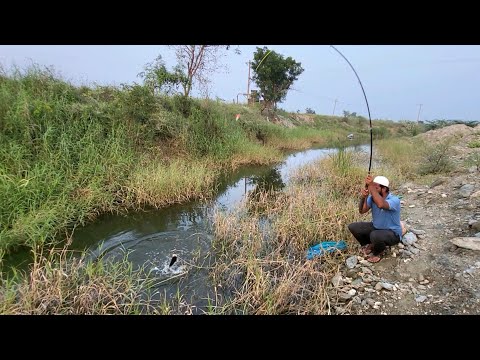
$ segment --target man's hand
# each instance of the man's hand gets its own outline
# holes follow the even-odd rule
[[[379,193],[379,192],[376,186],[372,181],[369,185],[368,183],[368,189],[371,195],[372,194],[375,193],[373,192]]]
[[[365,200],[369,193],[369,191],[367,188],[363,188],[362,190],[361,188],[361,197],[359,201],[358,207],[360,215],[365,213],[368,212],[369,208],[366,201]]]
[[[361,190],[361,195],[363,199],[367,197],[369,193],[369,190],[365,188]]]
[[[373,177],[372,175],[368,175],[365,180],[365,184],[367,188],[373,181]]]

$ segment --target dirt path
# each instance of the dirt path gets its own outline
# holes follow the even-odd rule
[[[373,265],[365,261],[363,257],[357,256],[357,265],[343,268],[341,284],[337,284],[336,288],[341,299],[335,309],[336,313],[365,314],[480,314],[480,250],[471,250],[455,246],[449,240],[456,237],[480,237],[480,174],[474,167],[467,168],[461,165],[461,161],[471,149],[465,147],[466,141],[461,141],[455,150],[456,171],[448,176],[438,177],[429,185],[422,185],[411,183],[403,184],[392,193],[402,196],[402,218],[410,231],[419,234],[413,248],[402,245],[392,247],[382,261]],[[442,128],[442,136],[447,130]],[[407,248],[413,252],[406,252]]]

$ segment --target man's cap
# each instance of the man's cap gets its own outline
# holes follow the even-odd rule
[[[382,176],[376,176],[373,180],[373,182],[384,186],[389,187],[389,181],[386,177]]]

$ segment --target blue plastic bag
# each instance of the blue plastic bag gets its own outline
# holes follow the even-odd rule
[[[335,251],[336,250],[342,250],[346,249],[347,245],[344,241],[342,240],[337,242],[335,241],[325,241],[315,245],[309,248],[307,252],[307,258],[308,260],[312,260],[315,256],[320,256],[324,254],[325,253],[330,253]]]

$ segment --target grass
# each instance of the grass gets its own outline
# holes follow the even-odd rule
[[[203,161],[183,159],[176,159],[167,165],[154,161],[148,160],[140,161],[126,185],[126,192],[132,197],[131,201],[135,207],[142,207],[146,205],[154,206],[158,208],[175,203],[182,203],[196,199],[206,199],[213,193],[214,187],[214,183],[218,176],[218,172],[213,166]]]
[[[15,68],[8,74],[4,71],[0,75],[0,197],[3,205],[0,209],[0,254],[14,250],[22,245],[33,246],[46,242],[61,241],[64,231],[93,220],[104,212],[120,212],[145,206],[161,207],[170,204],[208,197],[222,171],[235,169],[246,164],[268,165],[282,159],[284,150],[305,149],[313,146],[333,146],[346,141],[346,135],[354,127],[363,132],[368,124],[361,119],[314,116],[312,121],[291,120],[298,126],[288,128],[266,121],[257,108],[206,100],[153,95],[147,87],[140,85],[123,85],[119,87],[76,87],[60,78],[53,70],[34,66],[24,71]]]
[[[341,150],[319,161],[307,165],[291,174],[290,181],[282,191],[263,190],[252,194],[232,213],[217,212],[214,216],[214,233],[213,248],[215,261],[210,270],[210,284],[212,291],[208,293],[203,314],[333,314],[346,305],[340,299],[339,290],[331,282],[348,256],[357,255],[359,245],[348,232],[347,224],[365,219],[357,210],[358,192],[365,176],[365,168],[357,165],[364,163],[368,155]],[[195,308],[183,294],[179,285],[172,298],[165,293],[154,301],[148,291],[155,288],[155,281],[141,271],[134,271],[126,259],[114,263],[104,262],[87,263],[81,258],[68,258],[65,251],[43,255],[41,250],[35,250],[33,266],[27,275],[16,272],[12,278],[3,278],[0,293],[1,314],[193,314]],[[392,176],[405,170],[404,162],[411,157],[415,143],[400,140],[392,145],[395,156],[381,143],[375,148],[381,158],[387,158],[389,162],[375,169],[375,173],[391,176],[393,191],[400,181]],[[306,248],[324,240],[346,240],[348,250],[306,260]],[[410,163],[413,168],[425,160],[420,156]],[[182,164],[178,162],[177,166],[182,173]]]
[[[350,251],[355,253],[356,244],[347,233],[346,224],[359,218],[355,211],[357,188],[363,175],[359,169],[345,165],[354,163],[354,155],[348,151],[305,167],[293,175],[293,180],[279,195],[268,191],[254,202],[247,200],[233,213],[218,212],[215,216],[215,239],[213,244],[217,259],[214,270],[215,276],[232,295],[221,307],[223,313],[238,314],[331,314],[335,305],[335,290],[329,281],[337,273],[340,262],[344,261],[346,254],[329,255],[310,261],[305,260],[306,248],[322,240],[336,240],[345,239],[349,243]]]
[[[284,150],[301,150],[315,145],[326,147],[351,144],[345,139],[348,133],[355,132],[356,141],[368,140],[368,122],[362,117],[337,117],[314,115],[309,122],[290,116],[296,127],[288,128],[266,121],[254,107],[177,97],[155,96],[146,87],[139,85],[115,87],[76,87],[64,81],[51,71],[35,68],[0,75],[0,257],[22,245],[31,246],[35,259],[30,272],[2,280],[1,313],[96,313],[187,313],[193,310],[179,292],[174,303],[164,299],[156,309],[150,308],[140,294],[150,286],[149,280],[133,270],[127,261],[86,263],[80,258],[68,258],[66,252],[44,255],[41,247],[62,241],[76,226],[94,220],[99,214],[151,206],[159,207],[209,197],[222,171],[235,169],[244,164],[271,164],[282,159]],[[352,154],[342,151],[323,162],[306,168],[297,174],[292,185],[280,193],[263,190],[251,198],[242,211],[232,218],[217,214],[215,248],[219,259],[212,276],[236,295],[224,302],[218,290],[208,301],[207,313],[303,314],[331,313],[334,291],[328,281],[339,268],[335,255],[309,263],[304,262],[304,249],[320,239],[347,239],[345,224],[356,219],[354,198],[364,174],[355,164],[366,159],[355,159]],[[388,137],[399,129],[392,122],[378,122],[377,138]],[[391,154],[392,161],[398,165],[406,155],[395,157]],[[394,174],[409,172],[399,167]]]
[[[358,213],[358,195],[366,173],[358,164],[364,163],[368,154],[357,154],[341,149],[336,153],[317,162],[305,166],[293,173],[289,184],[280,192],[266,191],[244,201],[234,212],[226,213],[220,211],[215,214],[214,228],[215,234],[213,245],[217,259],[213,271],[217,283],[221,283],[230,296],[216,307],[217,311],[226,314],[334,314],[345,306],[339,295],[339,289],[332,284],[332,280],[348,256],[357,255],[359,245],[348,231],[347,224],[356,221],[365,221],[365,216]],[[382,174],[392,179],[392,192],[403,181],[415,179],[420,181],[430,176],[422,176],[419,172],[429,153],[417,151],[421,143],[407,139],[377,143],[376,153],[384,162],[374,169],[374,174]],[[345,240],[348,250],[315,258],[311,261],[306,260],[306,249],[319,242],[331,240],[336,241]],[[441,143],[436,149],[443,150]]]
[[[130,263],[125,259],[114,262],[85,262],[84,257],[73,257],[65,250],[53,250],[46,254],[40,249],[34,247],[34,261],[28,274],[16,272],[9,278],[2,278],[0,290],[0,313],[16,315],[21,314],[43,315],[50,314],[62,314],[66,315],[93,314],[99,315],[114,314],[153,314],[159,312],[149,300],[148,291],[152,281],[141,269],[134,271]]]

